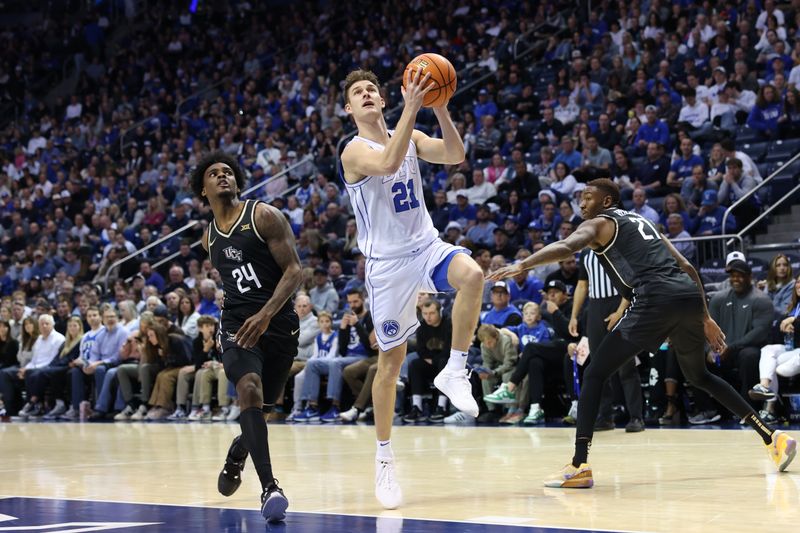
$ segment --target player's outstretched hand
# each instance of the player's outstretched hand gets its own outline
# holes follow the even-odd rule
[[[258,340],[268,328],[272,317],[262,310],[247,319],[237,332],[233,340],[240,346],[247,349],[254,347]]]
[[[435,84],[428,82],[431,76],[430,71],[421,77],[421,70],[417,69],[411,73],[407,70],[404,74],[405,78],[401,91],[406,105],[416,112],[422,107],[424,100],[426,94],[434,88]]]
[[[725,340],[726,336],[717,323],[709,316],[706,316],[703,323],[705,337],[710,344],[712,349],[713,350],[720,353],[724,352],[726,348]]]
[[[485,278],[489,281],[500,281],[514,276],[521,273],[526,269],[521,268],[521,264],[518,263],[513,265],[502,267],[491,273]]]

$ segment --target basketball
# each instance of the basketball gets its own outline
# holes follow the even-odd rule
[[[406,79],[417,70],[421,70],[421,77],[430,72],[430,76],[429,83],[435,84],[434,88],[426,94],[423,103],[423,107],[437,107],[446,105],[456,90],[457,84],[457,78],[455,69],[448,59],[438,54],[430,53],[427,53],[416,56],[406,67],[403,78],[403,84],[405,87]]]

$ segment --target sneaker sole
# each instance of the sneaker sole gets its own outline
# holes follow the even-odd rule
[[[584,489],[593,488],[593,480],[591,471],[583,472],[569,479],[562,481],[563,482],[555,481],[545,482],[545,487],[553,488]]]
[[[796,440],[792,439],[787,442],[786,447],[783,453],[784,458],[778,467],[778,470],[782,472],[786,470],[796,455],[797,451],[797,445]]]
[[[748,395],[751,399],[759,401],[766,401],[770,400],[775,399],[775,393],[767,394],[757,391],[751,389],[748,391]]]
[[[488,399],[484,397],[484,399],[483,397],[484,402],[489,403],[500,405],[505,405],[517,403],[517,399],[499,399],[495,400],[491,399]]]
[[[286,516],[286,511],[289,504],[288,499],[279,494],[275,496],[268,497],[262,506],[261,511],[262,517],[269,522],[279,522],[285,520]]]
[[[717,414],[717,415],[709,419],[707,419],[699,421],[693,421],[689,420],[690,424],[695,425],[700,425],[713,423],[717,422],[721,419],[721,415]]]

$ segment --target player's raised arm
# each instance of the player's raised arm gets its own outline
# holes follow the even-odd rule
[[[406,82],[402,92],[405,104],[403,111],[393,134],[382,152],[376,151],[361,143],[349,143],[342,154],[342,162],[345,173],[345,180],[350,183],[355,183],[367,176],[384,176],[394,174],[400,167],[406,155],[416,119],[417,114],[423,103],[425,95],[435,86],[428,83],[430,76],[429,72],[422,77],[417,69]],[[351,102],[346,105],[353,114],[358,107],[370,102],[374,105],[381,101],[377,87],[370,83],[358,83],[353,86],[348,96]]]
[[[417,148],[418,156],[425,161],[436,164],[448,164],[453,165],[461,163],[465,158],[465,150],[463,142],[451,118],[446,106],[432,108],[438,120],[442,134],[442,139],[435,139],[420,131],[414,130],[412,137]]]
[[[584,221],[570,236],[563,240],[551,243],[519,263],[501,268],[487,276],[487,279],[496,281],[504,279],[541,265],[557,262],[568,258],[592,243],[597,241],[603,230],[603,226],[611,223],[606,219],[599,218]]]
[[[254,218],[258,232],[266,242],[271,254],[283,273],[271,297],[259,312],[246,320],[236,335],[236,342],[246,348],[254,346],[260,336],[267,330],[270,321],[296,291],[302,281],[302,270],[295,246],[295,240],[291,229],[284,215],[273,207],[259,202],[255,208]]]

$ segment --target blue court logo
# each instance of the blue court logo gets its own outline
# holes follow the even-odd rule
[[[388,337],[395,337],[399,332],[400,326],[398,322],[393,320],[384,321],[382,325],[382,330],[384,334]]]

